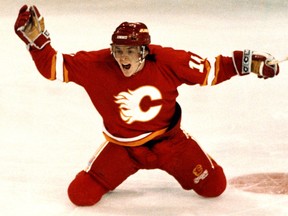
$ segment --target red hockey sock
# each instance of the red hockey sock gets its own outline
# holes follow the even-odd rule
[[[104,194],[108,192],[108,189],[105,188],[91,177],[91,175],[84,171],[81,171],[71,183],[69,186],[68,191],[68,195],[72,203],[73,203],[78,206],[90,206],[96,204],[101,198]]]

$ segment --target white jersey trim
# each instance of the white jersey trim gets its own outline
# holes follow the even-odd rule
[[[63,82],[64,81],[64,77],[63,62],[63,57],[62,53],[57,52],[56,59],[56,79],[59,80]]]
[[[210,66],[211,66],[207,81],[207,85],[210,86],[211,86],[215,77],[215,60],[216,62],[215,58],[208,58],[209,63],[210,61]]]

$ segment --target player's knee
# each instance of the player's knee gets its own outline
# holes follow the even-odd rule
[[[101,198],[108,190],[106,189],[97,182],[91,177],[91,175],[84,171],[81,171],[76,177],[70,184],[68,188],[68,195],[71,202],[78,206],[90,206],[96,204]]]
[[[213,173],[210,173],[206,180],[201,187],[195,192],[204,197],[215,197],[219,196],[225,191],[227,183],[225,175],[222,168],[219,166],[217,166],[213,171]]]

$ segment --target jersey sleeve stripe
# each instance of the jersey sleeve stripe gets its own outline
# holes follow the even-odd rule
[[[216,76],[215,74],[216,74],[215,70],[216,66],[215,68],[215,63],[216,61],[214,57],[212,58],[209,59],[209,60],[211,63],[211,67],[210,72],[207,79],[207,85],[211,86],[214,85],[213,80],[214,80]]]
[[[68,71],[64,63],[63,70],[64,80],[63,81],[67,83],[69,82],[68,73]]]
[[[57,53],[56,71],[56,79],[61,81],[64,82],[69,82],[68,73],[68,71],[66,67],[65,67],[63,55],[62,53]]]
[[[56,78],[56,54],[52,57],[51,68],[51,73],[50,80],[55,80]]]
[[[210,76],[211,72],[211,67],[209,61],[205,60],[204,65],[205,70],[206,72],[206,76],[202,85],[203,86],[209,85],[210,84],[209,82],[209,78],[211,75]]]
[[[217,56],[216,58],[215,67],[215,77],[212,82],[212,85],[216,85],[218,80],[217,80],[220,70],[220,60],[221,56]]]

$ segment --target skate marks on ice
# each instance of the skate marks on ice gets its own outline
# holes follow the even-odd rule
[[[277,194],[288,195],[288,173],[254,173],[236,177],[229,180],[229,184],[234,187],[248,192],[267,194]]]

